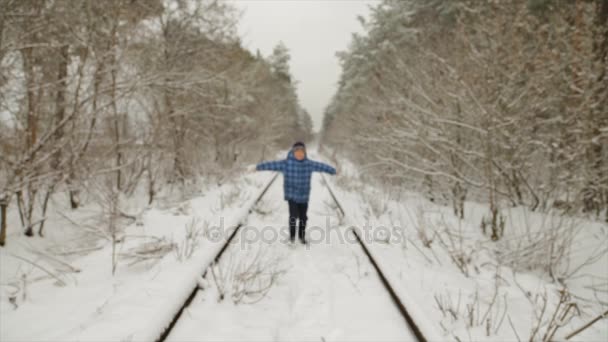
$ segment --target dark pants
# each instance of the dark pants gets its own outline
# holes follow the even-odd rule
[[[290,238],[292,242],[295,238],[296,226],[296,220],[299,220],[299,227],[298,236],[301,241],[305,241],[305,232],[307,219],[307,215],[308,203],[297,203],[292,201],[288,201],[289,207],[289,218]]]

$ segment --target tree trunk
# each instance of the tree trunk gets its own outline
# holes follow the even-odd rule
[[[54,192],[55,188],[55,184],[52,184],[47,190],[42,206],[42,212],[41,216],[42,216],[39,226],[38,234],[40,237],[44,237],[43,233],[46,220],[46,213],[48,208],[48,204],[50,199]]]
[[[0,9],[1,11],[2,9],[2,13],[0,13],[0,47],[4,46],[3,45],[3,41],[6,18],[5,20],[6,13],[8,12],[8,8],[9,7],[4,4],[3,5]],[[3,60],[4,55],[7,51],[4,49],[0,49],[0,60]],[[0,86],[2,86],[2,83],[0,83]]]
[[[21,51],[22,55],[23,65],[26,81],[27,120],[26,138],[25,145],[28,151],[35,145],[37,138],[37,105],[35,89],[35,74],[32,48],[25,48]],[[24,202],[24,194],[22,190],[18,191],[19,206],[21,218],[25,229],[25,235],[30,237],[34,235],[31,225],[31,206],[35,203],[31,200],[36,197],[32,193],[32,187],[31,180],[25,179],[26,186],[25,193],[28,201]]]
[[[34,187],[32,183],[29,182],[26,190],[27,196],[27,200],[25,203],[24,211],[26,227],[25,228],[25,235],[29,237],[34,237],[33,223],[34,211],[36,204],[36,200],[38,189]]]
[[[70,190],[69,193],[70,203],[71,209],[77,209],[79,206],[79,201],[78,194],[76,190]]]
[[[98,99],[105,69],[105,61],[103,58],[96,66],[94,73],[93,88],[93,93],[91,101],[92,105],[92,113],[93,117],[91,119],[86,138],[84,144],[81,149],[77,152],[76,156],[72,155],[70,162],[70,176],[67,182],[70,188],[69,193],[70,205],[72,209],[77,209],[80,205],[80,189],[74,189],[71,185],[71,181],[76,178],[75,164],[87,151],[93,136],[95,128],[97,124],[98,106]]]
[[[169,92],[169,86],[172,80],[168,77],[164,77],[164,83],[163,92],[164,110],[169,122],[172,127],[173,157],[173,169],[171,182],[178,180],[181,185],[183,186],[185,182],[186,174],[183,155],[183,127],[182,120],[175,116],[175,111],[171,96],[173,95]],[[172,58],[168,46],[172,38],[171,29],[168,24],[165,24],[163,28],[164,47],[163,52],[164,64],[168,67],[172,65]]]
[[[56,110],[55,117],[55,122],[59,123],[63,121],[65,114],[66,106],[65,95],[67,86],[67,82],[69,51],[69,45],[63,45],[59,52],[59,61],[57,77]],[[61,149],[58,149],[52,161],[54,171],[59,171],[58,169],[61,162]],[[59,143],[64,134],[63,128],[59,128],[55,133],[55,142]]]
[[[148,175],[148,205],[150,205],[153,203],[156,193],[154,176],[151,167],[148,167],[147,173]]]
[[[596,24],[598,32],[598,36],[595,40],[594,48],[597,62],[600,69],[597,81],[598,85],[596,93],[596,97],[599,101],[594,117],[603,118],[603,122],[599,121],[599,125],[595,125],[596,132],[600,135],[598,127],[608,125],[608,98],[606,95],[608,92],[608,78],[606,74],[608,62],[608,0],[597,0],[597,9]],[[608,223],[608,179],[604,173],[608,168],[606,158],[602,158],[605,153],[606,140],[602,138],[595,147],[595,151],[598,161],[596,168],[598,175],[600,192],[604,193],[603,205],[606,212],[606,220]]]
[[[32,148],[36,141],[37,135],[37,119],[36,110],[35,91],[34,93],[35,85],[32,55],[32,48],[24,48],[22,51],[23,68],[25,73],[26,81],[27,113],[27,128],[26,145],[27,149]]]
[[[122,173],[123,161],[121,129],[121,115],[118,110],[117,97],[117,74],[118,62],[116,54],[118,49],[117,36],[117,29],[114,25],[112,35],[113,42],[112,40],[111,67],[110,73],[111,79],[111,104],[113,116],[114,145],[116,156],[115,162],[116,172],[116,186],[118,191],[122,191]]]
[[[8,202],[5,198],[0,198],[0,246],[4,246],[6,242],[6,236],[7,224],[6,219],[7,221],[6,214],[7,210]]]

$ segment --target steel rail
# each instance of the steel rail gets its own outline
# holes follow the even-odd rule
[[[415,321],[399,297],[391,284],[385,275],[376,259],[374,258],[367,245],[365,244],[361,235],[353,226],[351,230],[354,234],[358,242],[361,247],[376,271],[382,283],[389,294],[393,302],[409,327],[416,337],[419,342],[430,342],[422,332],[419,326]],[[330,195],[334,201],[342,216],[346,218],[346,213],[343,206],[337,198],[333,190],[323,175],[323,181],[327,188]]]
[[[192,291],[184,303],[175,315],[170,323],[156,341],[161,342],[165,341],[180,318],[183,312],[191,303],[195,297],[199,289],[198,283],[192,290]],[[213,266],[213,264],[218,262],[240,229],[243,225],[243,223],[239,222],[214,258],[214,262],[205,267],[202,277],[206,275],[208,269]],[[277,173],[272,178],[264,187],[248,210],[248,214],[250,214],[256,205],[262,198],[277,178],[279,174]]]

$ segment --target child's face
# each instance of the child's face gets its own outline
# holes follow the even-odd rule
[[[305,152],[303,148],[298,148],[294,150],[294,156],[296,159],[301,161],[302,160],[305,158]]]

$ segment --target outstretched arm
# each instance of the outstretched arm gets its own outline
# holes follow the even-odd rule
[[[320,172],[324,172],[333,175],[337,174],[336,173],[336,169],[333,167],[327,164],[311,160],[312,168],[313,166],[313,171]]]
[[[277,161],[272,161],[264,162],[257,164],[256,169],[256,170],[261,171],[265,170],[270,171],[274,171],[283,172],[285,168],[285,160],[279,160]]]

